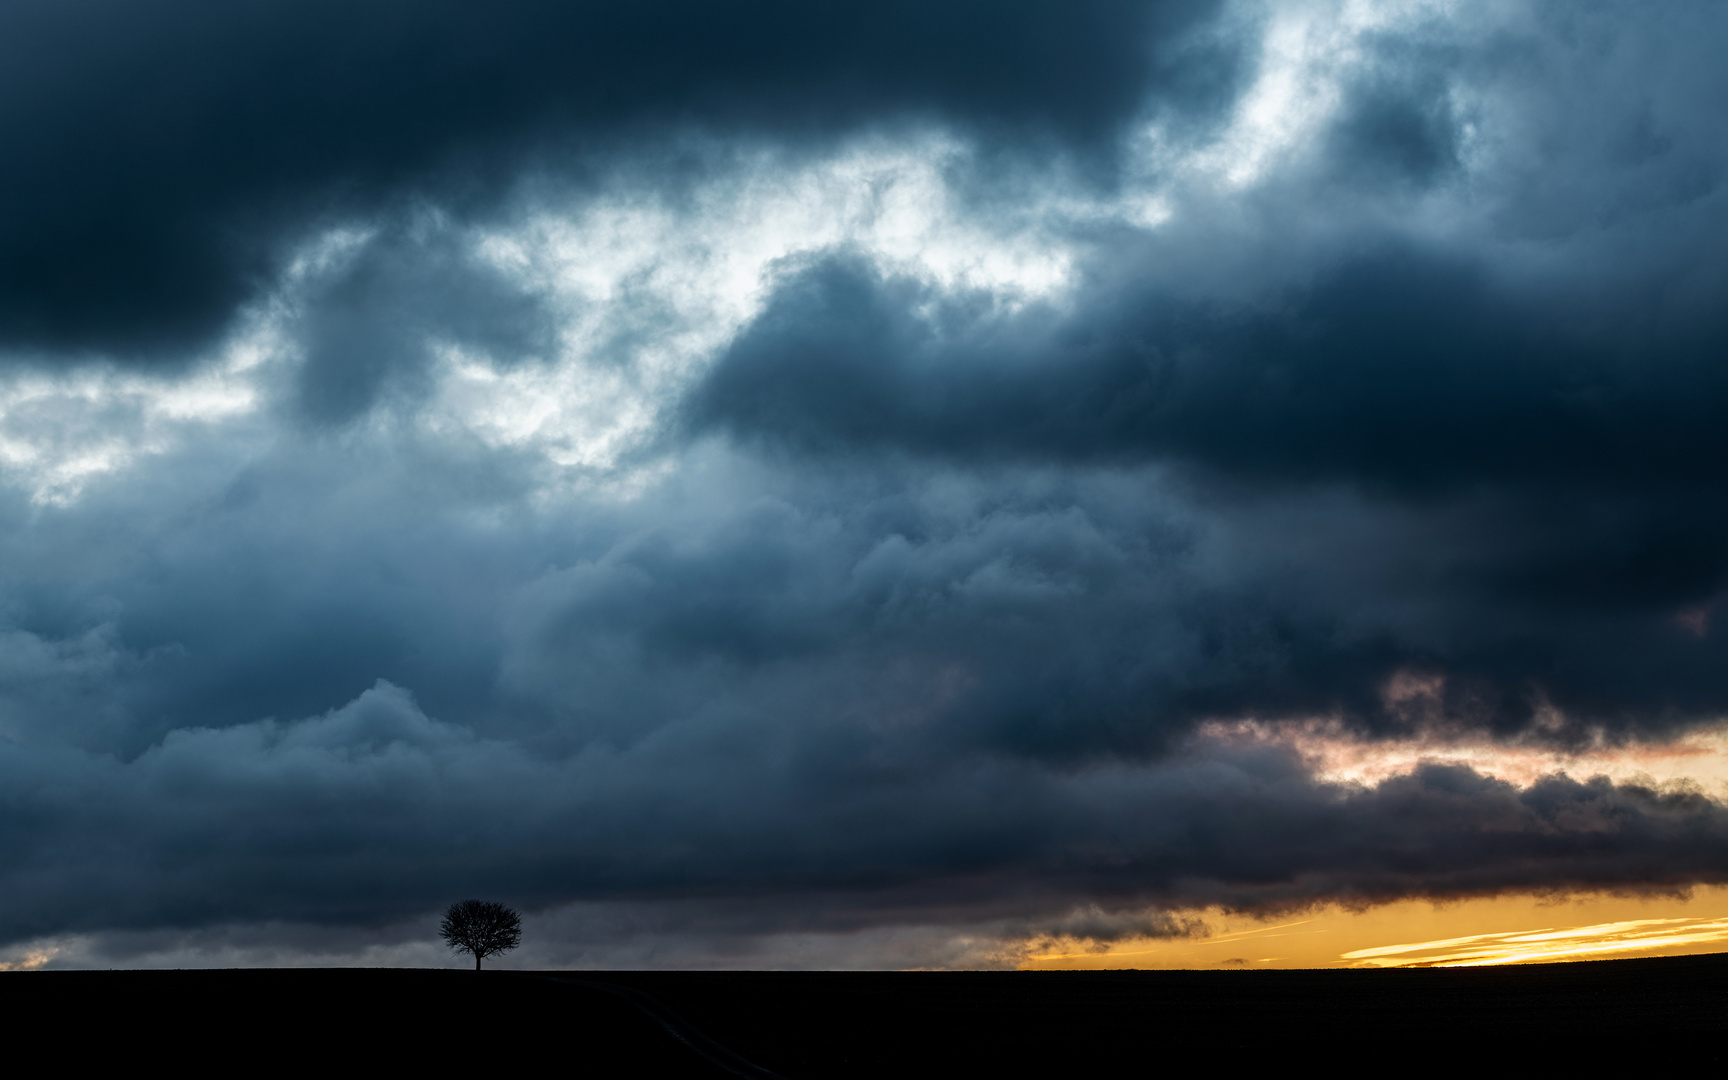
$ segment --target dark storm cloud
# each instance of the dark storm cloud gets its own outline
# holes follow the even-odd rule
[[[887,921],[950,924],[1020,918],[1027,931],[1110,940],[1126,934],[1184,932],[1169,918],[1108,914],[1133,906],[1219,904],[1262,911],[1328,899],[1367,902],[1412,896],[1457,897],[1521,888],[1669,888],[1722,879],[1728,810],[1706,797],[1555,777],[1523,790],[1460,768],[1431,767],[1368,791],[1318,786],[1292,756],[1265,751],[1176,756],[1154,766],[1061,773],[985,760],[930,758],[886,773],[865,751],[883,735],[828,722],[796,736],[775,720],[760,721],[750,746],[731,733],[697,724],[677,739],[551,761],[427,718],[404,691],[382,683],[339,710],[298,723],[181,730],[127,764],[58,748],[0,747],[7,806],[0,880],[8,898],[0,933],[11,939],[45,933],[247,922],[385,924],[481,887],[529,906],[661,896],[712,898],[779,930],[850,931]],[[790,735],[805,756],[839,740],[849,752],[787,771],[771,748]],[[1105,905],[1094,916],[1037,917],[1086,897]]]
[[[463,893],[498,894],[539,914],[571,903],[668,912],[665,934],[689,940],[929,926],[1099,940],[1185,930],[1152,908],[1215,903],[1251,908],[1526,890],[1673,888],[1722,878],[1728,831],[1721,802],[1686,792],[1555,776],[1523,789],[1462,769],[1429,767],[1369,789],[1326,784],[1290,752],[1195,739],[1206,719],[1333,718],[1374,738],[1440,730],[1559,744],[1670,736],[1728,713],[1725,306],[1722,80],[1709,8],[1528,7],[1503,24],[1362,35],[1329,112],[1239,190],[1193,150],[1250,76],[1263,11],[1209,23],[1210,5],[503,5],[27,5],[0,12],[0,131],[17,149],[0,181],[0,338],[42,360],[0,392],[0,937],[261,925],[401,927]],[[753,192],[820,187],[828,173],[795,171],[864,131],[868,153],[935,129],[964,147],[931,167],[952,202],[928,229],[952,266],[991,265],[983,234],[1052,246],[1070,277],[1051,293],[969,285],[858,238],[827,248],[800,236],[733,338],[736,297],[681,309],[666,297],[750,278],[737,238],[804,228],[701,185],[723,174]],[[89,359],[205,341],[243,309],[257,368],[195,363],[168,375]],[[226,379],[259,399],[203,418],[197,402],[145,407],[184,377]],[[628,215],[498,259],[481,249],[621,207],[666,215],[638,236]],[[1142,183],[1170,202],[1156,229],[1111,201]],[[701,272],[634,256],[666,228]],[[1122,133],[1152,117],[1166,138],[1150,166]],[[578,442],[618,417],[644,418],[613,450]],[[476,362],[466,384],[439,365],[454,351]],[[304,255],[328,224],[347,245]],[[290,246],[307,265],[275,275]]]
[[[1199,533],[1144,477],[976,478],[834,471],[807,477],[718,456],[624,507],[580,504],[550,515],[525,513],[534,472],[458,446],[394,445],[358,430],[227,468],[191,452],[163,462],[160,485],[105,488],[9,538],[7,592],[13,664],[7,730],[26,741],[49,737],[132,757],[173,729],[308,714],[383,677],[412,688],[440,720],[487,726],[564,753],[598,739],[629,745],[692,715],[879,716],[898,727],[899,754],[992,752],[1061,760],[1150,752],[1183,733],[1191,715],[1282,690],[1320,708],[1333,698],[1296,675],[1288,639],[1300,626],[1320,635],[1333,612],[1317,615],[1247,562],[1222,581],[1209,575]]]
[[[1393,40],[1374,50],[1376,60],[1344,87],[1342,105],[1332,122],[1326,150],[1335,170],[1346,183],[1432,185],[1443,181],[1459,167],[1466,120],[1455,96],[1461,57],[1455,50]]]
[[[1406,627],[1370,611],[1371,582],[1343,595],[1249,549],[1218,565],[1207,525],[1170,510],[1151,475],[977,478],[830,472],[803,481],[713,461],[649,500],[499,535],[475,519],[508,503],[502,482],[467,503],[359,465],[370,451],[353,442],[251,474],[252,497],[197,508],[201,494],[116,538],[70,523],[7,561],[82,573],[14,590],[8,690],[13,934],[243,921],[391,922],[483,885],[529,905],[729,896],[755,913],[719,936],[791,927],[826,933],[892,923],[1018,919],[1031,934],[1071,906],[1220,902],[1262,907],[1339,896],[1368,899],[1527,887],[1641,887],[1707,879],[1720,852],[1721,808],[1707,800],[1559,781],[1525,792],[1460,771],[1433,771],[1365,793],[1325,787],[1281,751],[1182,751],[1192,719],[1212,709],[1303,703],[1320,709],[1328,685],[1372,699],[1398,654],[1376,641]],[[380,672],[413,683],[427,710],[390,685],[306,722],[253,722],[260,713],[352,696]],[[101,519],[164,494],[118,488],[89,495],[80,510]],[[1468,718],[1468,687],[1452,701],[1404,700],[1402,710]]]
[[[360,251],[302,300],[304,316],[297,325],[304,359],[299,371],[298,409],[309,421],[337,425],[370,411],[390,390],[411,397],[424,386],[435,348],[458,348],[480,353],[501,367],[550,357],[557,343],[552,315],[518,284],[461,249],[446,229],[410,223],[366,240]]]
[[[1592,724],[1661,724],[1709,718],[1728,708],[1720,639],[1686,634],[1674,616],[1728,589],[1728,516],[1723,515],[1728,333],[1717,306],[1700,311],[1660,298],[1619,297],[1609,318],[1599,297],[1497,282],[1485,265],[1406,247],[1347,256],[1313,269],[1313,281],[1249,303],[1196,302],[1141,288],[1132,272],[1098,285],[1071,309],[1034,307],[1007,314],[838,258],[788,272],[764,312],[731,346],[689,402],[688,423],[793,458],[930,461],[975,468],[1065,462],[1077,467],[1178,466],[1196,490],[1253,534],[1256,503],[1339,489],[1362,496],[1353,510],[1306,528],[1371,536],[1381,515],[1426,519],[1429,527],[1334,578],[1335,597],[1304,602],[1346,610],[1384,588],[1445,618],[1426,628],[1404,626],[1340,648],[1315,607],[1280,612],[1288,638],[1280,649],[1301,675],[1264,681],[1244,675],[1211,709],[1323,710],[1336,705],[1373,717],[1372,673],[1408,663],[1453,671],[1476,719],[1507,729],[1523,726],[1545,700]]]
[[[765,312],[734,342],[692,401],[694,423],[809,451],[900,450],[952,460],[1115,462],[1182,461],[1249,482],[1308,485],[1345,481],[1404,498],[1488,483],[1643,486],[1655,478],[1687,488],[1717,484],[1728,437],[1716,420],[1728,403],[1728,378],[1720,364],[1728,333],[1719,312],[1677,312],[1668,326],[1635,307],[1609,327],[1590,325],[1581,300],[1495,287],[1483,267],[1436,252],[1393,248],[1313,268],[1318,281],[1247,304],[1196,303],[1137,289],[1133,271],[1088,293],[1076,309],[1002,314],[946,299],[916,282],[888,279],[855,260],[825,260],[786,277]]]
[[[445,716],[465,720],[488,693],[498,658],[498,606],[547,560],[592,546],[581,521],[559,520],[555,539],[531,523],[520,534],[503,537],[479,520],[525,497],[529,480],[517,463],[476,458],[470,447],[402,446],[388,452],[351,432],[306,439],[296,417],[283,454],[261,456],[243,442],[207,444],[164,461],[162,469],[28,526],[31,510],[20,497],[7,500],[5,622],[10,638],[4,735],[30,742],[46,738],[131,757],[179,726],[225,725],[266,716],[308,715],[350,699],[381,676],[397,678],[435,696]]]
[[[1211,108],[1227,98],[1229,57],[1189,33],[1215,4],[1103,1],[1073,4],[946,2],[560,3],[537,2],[222,3],[188,0],[141,5],[106,0],[26,1],[0,11],[0,140],[8,147],[0,209],[0,343],[49,349],[176,353],[206,340],[265,279],[282,247],[319,221],[371,213],[412,191],[481,203],[545,150],[597,140],[617,150],[629,132],[691,128],[719,134],[826,140],[862,126],[907,120],[940,122],[1068,147],[1098,142],[1159,89],[1180,107]]]

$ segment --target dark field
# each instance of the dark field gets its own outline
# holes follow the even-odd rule
[[[740,1064],[738,1073],[714,1064],[729,1052],[789,1079],[826,1077],[1158,1074],[1173,1068],[1314,1064],[1356,1069],[1491,1069],[1513,1064],[1719,1065],[1728,1061],[1728,954],[1470,970],[1009,973],[546,973],[397,970],[288,970],[49,972],[0,974],[0,1007],[15,1046],[65,1042],[69,1060],[133,1065],[165,1051],[183,1071],[256,1067],[556,1070],[574,1076],[765,1076]],[[712,1039],[705,1057],[651,1014],[654,1010],[696,1044]]]

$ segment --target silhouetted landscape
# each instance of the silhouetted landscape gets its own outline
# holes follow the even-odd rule
[[[333,1048],[352,1066],[543,1068],[549,1053],[580,1075],[713,1076],[766,1074],[728,1071],[627,997],[645,992],[647,1004],[759,1069],[788,1078],[936,1075],[1096,1075],[1095,1069],[1150,1071],[1201,1058],[1221,1064],[1339,1058],[1378,1068],[1421,1055],[1435,1063],[1605,1061],[1722,1062],[1728,1021],[1728,954],[1475,969],[1296,971],[916,972],[556,972],[342,969],[25,972],[0,979],[0,1005],[17,1032],[83,1015],[97,1035],[83,1054],[120,1059],[189,1027],[221,1034],[215,1043],[194,1039],[186,1053],[193,1061],[220,1045],[256,1045],[284,1064],[328,1064]]]

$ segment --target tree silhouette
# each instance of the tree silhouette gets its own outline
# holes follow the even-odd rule
[[[519,946],[521,934],[519,915],[502,903],[469,899],[452,904],[445,914],[440,926],[440,935],[453,950],[473,953],[477,971],[481,970],[482,958],[502,953]]]

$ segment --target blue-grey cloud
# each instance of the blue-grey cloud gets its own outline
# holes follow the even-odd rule
[[[382,682],[344,707],[305,721],[180,730],[128,763],[58,748],[5,747],[7,937],[239,921],[384,924],[470,889],[486,888],[530,905],[662,894],[744,902],[764,923],[837,931],[894,918],[941,922],[1022,916],[1084,894],[1113,905],[1290,905],[1323,898],[1365,902],[1415,895],[1446,897],[1517,888],[1671,887],[1720,879],[1728,812],[1707,797],[1554,777],[1524,791],[1461,768],[1431,767],[1365,792],[1316,787],[1301,763],[1284,754],[1248,752],[1061,774],[999,761],[929,756],[893,767],[869,753],[883,733],[844,719],[808,718],[798,734],[769,719],[746,724],[756,738],[709,723],[623,751],[597,748],[556,761],[427,718],[404,691]],[[1109,940],[1121,931],[1056,921],[1046,931]],[[1125,932],[1172,932],[1142,921]]]
[[[1183,933],[1195,904],[1255,909],[1518,890],[1666,889],[1720,879],[1728,837],[1720,800],[1677,788],[1555,775],[1529,786],[1435,765],[1368,787],[1329,781],[1293,750],[1209,737],[1207,720],[1327,721],[1369,743],[1439,730],[1561,748],[1680,737],[1728,712],[1720,605],[1728,586],[1723,480],[1725,153],[1714,8],[1531,5],[1429,12],[1259,5],[925,6],[506,6],[479,19],[465,4],[132,9],[18,4],[0,16],[0,131],[24,149],[0,191],[0,645],[0,939],[100,939],[92,958],[247,942],[397,941],[455,895],[502,895],[565,937],[545,958],[612,957],[590,941],[637,919],[635,962],[756,955],[750,942],[847,940],[891,963],[979,961],[958,940]]]
[[[130,355],[174,353],[213,334],[256,289],[293,235],[312,220],[371,214],[420,193],[481,207],[524,168],[556,160],[561,171],[583,171],[587,155],[614,153],[640,135],[691,129],[732,137],[825,141],[858,128],[934,119],[1057,146],[1096,144],[1160,90],[1180,109],[1213,109],[1233,83],[1224,45],[1189,33],[1214,4],[1100,1],[1057,10],[1041,4],[925,3],[584,3],[252,3],[241,7],[186,0],[140,8],[107,0],[53,4],[29,1],[0,13],[0,128],[13,160],[0,191],[0,342]]]

